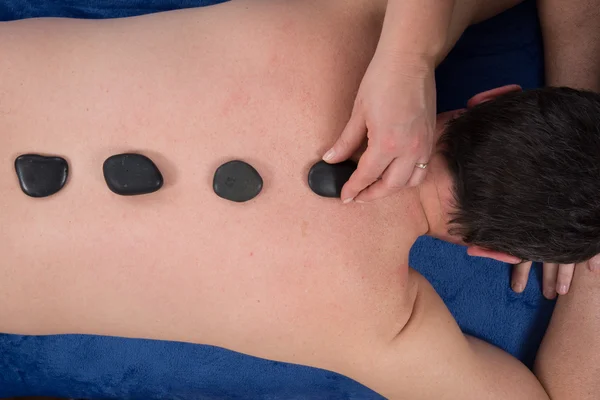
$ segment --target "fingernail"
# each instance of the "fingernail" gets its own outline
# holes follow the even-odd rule
[[[544,296],[548,299],[553,299],[555,296],[556,292],[553,290],[547,289],[549,290],[544,291]]]
[[[326,161],[330,161],[335,155],[335,151],[333,148],[328,151],[327,151],[323,157],[323,160]]]
[[[344,200],[343,199],[343,204],[347,204],[353,201],[354,198],[348,198]]]
[[[519,283],[513,283],[512,288],[514,292],[521,293],[524,289],[523,285]]]
[[[568,290],[568,286],[566,284],[563,284],[559,285],[557,292],[562,295],[567,294]]]

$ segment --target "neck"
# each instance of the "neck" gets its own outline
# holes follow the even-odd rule
[[[419,187],[419,198],[428,226],[426,234],[433,237],[453,243],[459,243],[460,241],[448,233],[449,213],[451,209],[452,199],[451,191],[452,179],[446,167],[445,162],[442,156],[438,154],[434,154],[428,166],[428,172],[424,181]]]

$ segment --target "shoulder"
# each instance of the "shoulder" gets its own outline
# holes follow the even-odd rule
[[[533,374],[521,363],[507,353],[485,342],[465,336],[438,294],[423,276],[411,269],[409,273],[409,284],[414,295],[407,322],[397,334],[380,348],[374,351],[372,360],[354,379],[372,388],[386,397],[393,399],[482,399],[498,400],[506,398],[528,400],[537,399],[544,400],[548,399],[541,385]]]

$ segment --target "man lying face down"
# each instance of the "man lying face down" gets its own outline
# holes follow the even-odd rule
[[[598,253],[599,207],[594,201],[600,166],[599,95],[567,89],[542,89],[520,93],[508,87],[474,97],[470,109],[448,124],[424,184],[375,203],[342,205],[337,200],[317,197],[305,183],[309,168],[330,145],[345,122],[379,30],[364,8],[372,3],[331,2],[331,10],[309,2],[259,2],[247,8],[241,0],[212,8],[115,21],[29,21],[0,25],[0,36],[12,38],[0,43],[0,131],[0,217],[3,223],[0,232],[0,331],[24,334],[82,333],[183,341],[214,345],[260,357],[329,369],[344,374],[393,399],[569,399],[577,389],[593,394],[597,381],[583,379],[600,361],[599,341],[588,340],[600,326],[589,317],[600,302],[600,276],[578,267],[571,294],[560,299],[537,365],[537,377],[510,355],[462,333],[432,286],[408,265],[409,250],[418,237],[425,234],[481,248],[479,253],[510,261],[524,259],[577,263]],[[136,152],[152,158],[164,177],[164,186],[155,193],[129,198],[110,192],[102,175],[102,163],[113,154]],[[69,178],[62,190],[41,200],[23,195],[13,169],[15,157],[28,153],[59,155],[69,162]],[[211,184],[216,167],[235,158],[254,166],[265,182],[260,195],[244,204],[217,197]],[[439,115],[439,133],[458,112]],[[230,41],[214,40],[226,32]],[[556,334],[569,325],[568,335]],[[321,32],[316,42],[310,33]]]

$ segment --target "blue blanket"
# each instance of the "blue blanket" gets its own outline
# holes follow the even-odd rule
[[[0,335],[0,397],[30,395],[122,399],[380,399],[375,393],[351,380],[327,371],[259,359],[214,347],[179,343],[91,336],[67,335],[41,337],[10,335]],[[541,296],[539,269],[532,271],[530,284],[523,295],[515,295],[509,287],[509,265],[467,257],[464,248],[423,237],[412,248],[411,264],[429,279],[442,297],[464,331],[499,346],[530,365],[551,315],[553,304]],[[437,72],[439,112],[462,107],[471,95],[504,84],[517,83],[527,88],[543,85],[541,39],[534,0],[529,1],[487,22],[470,28]],[[120,17],[178,8],[216,4],[216,0],[1,0],[0,20],[47,16],[87,18]]]

